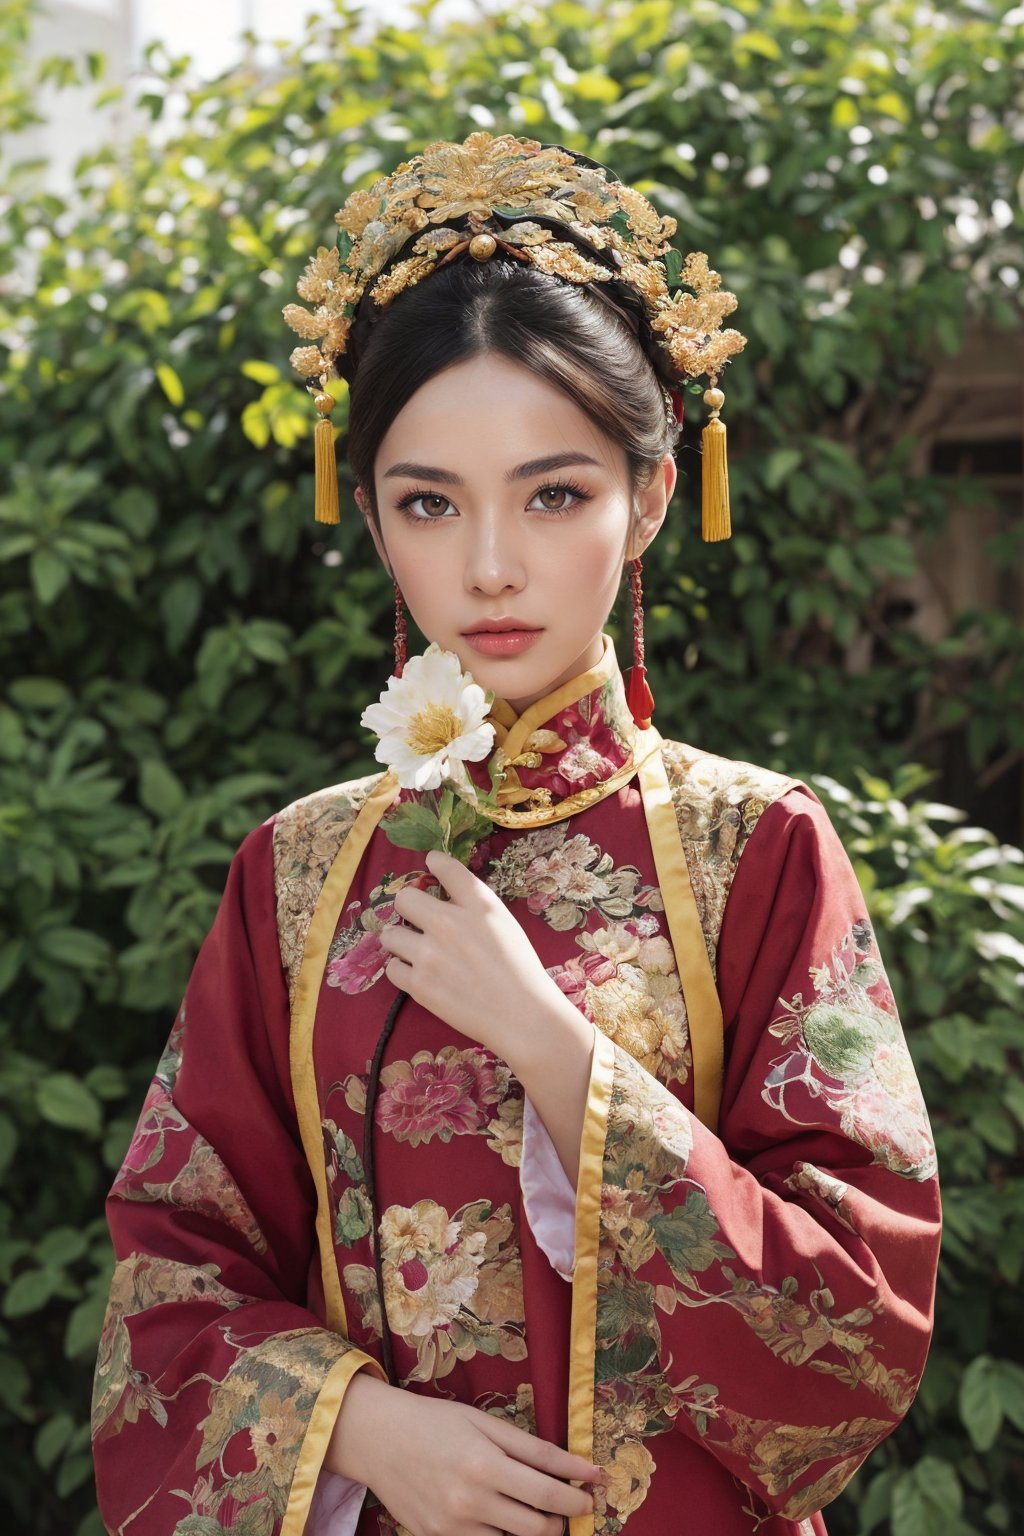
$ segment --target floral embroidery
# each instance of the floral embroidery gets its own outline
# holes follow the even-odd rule
[[[640,871],[632,866],[614,867],[613,859],[583,834],[568,835],[567,824],[560,822],[517,838],[492,864],[488,884],[505,901],[524,899],[531,914],[540,915],[554,929],[561,932],[584,925],[591,910],[597,909],[605,918],[627,918],[645,910],[663,911],[663,903],[658,888],[641,884]]]
[[[486,1130],[488,1139],[487,1144],[490,1149],[496,1152],[507,1166],[519,1168],[522,1161],[524,1115],[524,1099],[520,1090],[518,1095],[506,1097],[498,1107],[497,1116],[489,1121]]]
[[[500,1102],[507,1091],[511,1070],[492,1053],[480,1047],[445,1046],[437,1055],[425,1050],[415,1054],[410,1061],[399,1061],[384,1068],[380,1076],[381,1089],[376,1112],[377,1123],[382,1130],[415,1147],[429,1142],[435,1135],[447,1144],[454,1135],[479,1133],[488,1130],[492,1107]]]
[[[238,1355],[222,1381],[212,1383],[208,1415],[197,1425],[203,1437],[195,1465],[197,1473],[208,1467],[219,1470],[225,1478],[215,1487],[211,1475],[201,1476],[190,1492],[180,1488],[171,1491],[189,1505],[189,1513],[177,1523],[173,1536],[191,1536],[192,1531],[212,1529],[231,1531],[270,1530],[285,1514],[298,1457],[313,1408],[327,1373],[351,1346],[325,1330],[301,1329],[274,1333],[252,1342],[223,1325],[219,1331]]]
[[[182,1002],[178,1014],[156,1068],[154,1075],[157,1081],[163,1084],[169,1095],[173,1093],[178,1074],[182,1065],[186,1019],[186,1003]]]
[[[562,991],[593,1023],[663,1081],[687,1082],[692,1066],[686,1010],[673,950],[656,917],[665,909],[657,886],[641,884],[640,872],[633,866],[615,867],[612,858],[583,834],[569,836],[564,823],[525,835],[492,861],[489,883],[504,900],[525,899],[528,909],[559,931],[582,927],[575,940],[579,952],[548,971]]]
[[[307,933],[324,880],[338,852],[355,823],[360,810],[382,776],[377,774],[358,780],[332,786],[295,801],[276,815],[273,830],[273,854],[279,945],[293,1003]]]
[[[732,1268],[735,1253],[724,1243],[705,1190],[686,1175],[693,1139],[687,1112],[667,1090],[657,1088],[633,1057],[619,1048],[615,1062],[605,1146],[598,1257],[594,1455],[610,1472],[596,1528],[604,1536],[613,1536],[644,1499],[655,1467],[649,1440],[670,1428],[681,1411],[689,1415],[700,1435],[717,1439],[723,1429],[734,1435],[728,1450],[750,1456],[754,1471],[773,1495],[783,1491],[817,1460],[833,1462],[848,1435],[851,1453],[863,1429],[866,1445],[874,1444],[891,1423],[864,1419],[830,1429],[772,1424],[752,1427],[719,1401],[719,1387],[692,1377],[672,1385],[661,1367],[661,1330],[657,1314],[671,1315],[680,1307],[728,1306],[781,1361],[831,1375],[850,1388],[865,1386],[898,1415],[906,1413],[917,1386],[909,1372],[882,1364],[870,1331],[881,1303],[837,1315],[835,1299],[822,1281],[804,1297],[795,1276],[786,1277],[777,1288]],[[795,1520],[818,1508],[837,1475],[836,1493],[852,1473],[849,1463],[841,1476],[832,1466],[814,1486],[819,1504],[802,1489],[787,1512]],[[801,1175],[816,1195],[842,1201],[846,1187],[804,1164]],[[667,1267],[670,1284],[645,1267],[654,1260]]]
[[[484,1394],[475,1400],[474,1406],[528,1433],[537,1434],[534,1398],[534,1389],[532,1383],[526,1382],[520,1384],[514,1394],[504,1395],[493,1393]]]
[[[347,1246],[368,1235],[372,1228],[372,1209],[365,1183],[365,1173],[362,1160],[352,1139],[331,1120],[322,1121],[328,1184],[334,1216],[334,1237],[337,1244]]]
[[[936,1159],[927,1112],[877,950],[870,922],[863,920],[853,925],[831,952],[830,962],[810,970],[814,991],[807,1001],[802,993],[780,1003],[785,1013],[770,1024],[769,1032],[791,1050],[774,1060],[761,1096],[792,1124],[804,1126],[823,1123],[813,1104],[817,1099],[839,1116],[843,1134],[870,1151],[875,1162],[901,1176],[924,1182],[936,1172]]]
[[[552,804],[607,781],[629,762],[633,748],[634,726],[626,701],[623,678],[616,668],[603,685],[557,713],[544,727],[531,732],[522,743],[517,755],[506,765],[506,776],[498,799],[502,805]],[[503,715],[500,703],[494,716],[499,728],[498,744],[503,747],[511,720]],[[480,787],[486,787],[486,774],[480,765],[469,765],[470,775]]]
[[[689,875],[713,971],[717,964],[717,949],[726,905],[741,855],[762,814],[772,803],[798,784],[796,780],[746,762],[718,757],[682,743],[665,741],[662,753]]]
[[[593,1023],[662,1081],[686,1082],[692,1066],[686,1011],[672,945],[659,931],[657,919],[649,913],[640,917],[582,933],[575,939],[584,954],[548,971],[561,989]]]
[[[752,1419],[726,1408],[721,1416],[733,1431],[732,1448],[749,1460],[752,1471],[774,1498],[784,1492],[816,1461],[834,1462],[836,1456],[844,1457],[815,1482],[803,1488],[788,1501],[780,1513],[789,1520],[801,1520],[817,1511],[838,1494],[873,1447],[892,1427],[891,1422],[860,1417],[832,1426],[786,1425],[774,1420]]]
[[[325,975],[325,983],[350,995],[366,991],[383,976],[390,957],[381,944],[380,935],[384,928],[400,921],[394,909],[394,899],[401,890],[408,887],[436,891],[438,883],[425,871],[412,871],[396,877],[389,872],[372,891],[365,909],[355,900],[347,909],[350,920],[338,931],[329,947]]]
[[[157,1078],[152,1081],[131,1143],[110,1193],[128,1201],[154,1201],[185,1209],[216,1220],[241,1233],[257,1253],[265,1253],[268,1245],[249,1206],[221,1158],[176,1108],[164,1080]],[[157,1168],[168,1154],[173,1162],[175,1153],[184,1154],[185,1160],[174,1172],[163,1168],[164,1179],[143,1180],[141,1175]],[[168,1142],[168,1137],[182,1137],[180,1147]],[[166,1051],[160,1065],[166,1068],[168,1057]]]
[[[149,1413],[162,1428],[169,1422],[165,1405],[173,1396],[163,1396],[149,1379],[132,1368],[131,1341],[125,1320],[157,1306],[175,1302],[210,1302],[226,1308],[238,1307],[247,1299],[224,1287],[217,1278],[220,1270],[214,1265],[192,1266],[142,1253],[134,1253],[119,1262],[115,1268],[100,1341],[92,1404],[92,1433],[97,1442],[118,1433],[125,1423],[136,1424],[143,1413]]]
[[[837,1218],[850,1230],[856,1232],[856,1226],[846,1197],[849,1191],[849,1184],[805,1161],[799,1161],[794,1164],[793,1172],[784,1180],[786,1187],[795,1192],[807,1193],[826,1204]]]
[[[521,1263],[514,1238],[511,1211],[507,1204],[495,1209],[483,1198],[461,1207],[453,1216],[431,1200],[421,1200],[414,1207],[389,1206],[380,1223],[381,1262],[388,1319],[391,1330],[416,1352],[416,1364],[406,1381],[430,1381],[449,1375],[458,1360],[468,1360],[479,1351],[512,1360],[526,1359]],[[380,1308],[374,1271],[366,1266],[346,1265],[343,1279],[363,1309],[363,1326],[378,1338],[381,1332]]]

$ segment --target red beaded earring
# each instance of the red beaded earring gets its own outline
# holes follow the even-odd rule
[[[395,603],[394,669],[394,676],[401,678],[407,658],[407,626],[406,615],[402,593],[397,583],[394,583]]]
[[[633,610],[633,662],[626,693],[627,702],[635,723],[639,729],[649,729],[655,704],[654,698],[646,677],[642,575],[642,561],[637,556],[631,563],[631,586]]]

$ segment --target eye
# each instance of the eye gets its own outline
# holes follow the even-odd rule
[[[410,520],[416,522],[439,521],[447,517],[451,504],[448,498],[441,495],[420,490],[415,490],[410,492],[396,504],[398,510],[402,511]],[[423,511],[414,510],[416,502],[423,502]]]
[[[570,482],[557,482],[542,487],[537,491],[535,499],[542,499],[542,509],[555,514],[568,512],[572,510],[572,503],[591,500],[590,494],[577,484]],[[555,501],[549,500],[550,495],[559,498]],[[566,499],[573,498],[571,503]]]

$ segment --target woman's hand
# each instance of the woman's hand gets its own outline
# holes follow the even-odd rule
[[[528,1026],[553,1016],[561,1022],[578,1014],[546,972],[524,931],[496,894],[464,865],[448,854],[432,850],[425,856],[428,869],[446,890],[447,902],[413,886],[404,889],[395,897],[395,912],[411,926],[389,925],[380,932],[381,945],[394,956],[385,969],[389,980],[464,1035],[511,1062]]]
[[[447,892],[447,902],[415,887],[404,888],[395,898],[395,912],[411,926],[389,925],[380,934],[382,946],[392,955],[385,970],[389,980],[460,1033],[486,1047],[510,1065],[548,1130],[566,1174],[575,1187],[578,1178],[580,1141],[587,1100],[595,1028],[565,996],[545,970],[523,929],[493,891],[455,858],[436,850],[426,854],[426,866]]]
[[[602,1469],[481,1410],[393,1388],[361,1371],[349,1383],[325,1463],[328,1468],[369,1486],[392,1515],[415,1536],[561,1536],[567,1518],[592,1512],[592,1496],[568,1481],[603,1481]]]
[[[510,1065],[548,1130],[566,1174],[575,1187],[578,1176],[580,1140],[587,1098],[595,1028],[565,996],[546,971],[522,928],[494,892],[456,859],[437,850],[426,854],[426,865],[450,897],[445,902],[418,888],[404,888],[395,898],[395,912],[412,926],[390,925],[381,931],[380,943],[392,956],[385,969],[389,980],[460,1033],[486,1047]]]

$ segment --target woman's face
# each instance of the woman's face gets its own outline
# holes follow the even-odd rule
[[[404,406],[381,443],[374,469],[380,534],[367,519],[380,555],[398,582],[415,622],[428,640],[456,653],[477,682],[511,703],[519,711],[601,659],[603,626],[617,594],[625,561],[644,550],[661,524],[677,475],[669,454],[651,488],[637,493],[637,515],[632,512],[627,456],[569,397],[522,365],[490,352],[435,374]],[[366,499],[356,492],[365,516]]]

